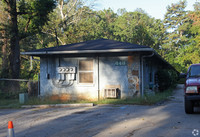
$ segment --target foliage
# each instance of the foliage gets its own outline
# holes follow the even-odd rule
[[[187,11],[185,8],[187,4],[185,0],[173,3],[167,7],[167,11],[164,20],[156,19],[151,17],[143,9],[137,9],[132,12],[128,12],[124,9],[119,9],[116,14],[112,9],[106,9],[98,11],[94,11],[91,3],[84,0],[34,0],[24,0],[16,1],[16,6],[14,5],[16,9],[17,28],[12,26],[11,13],[7,11],[12,11],[7,3],[8,0],[0,1],[0,45],[2,50],[0,59],[1,71],[1,77],[10,77],[14,73],[10,73],[15,70],[13,65],[20,65],[20,69],[21,78],[36,79],[37,75],[39,72],[39,62],[33,60],[33,69],[30,69],[30,58],[23,56],[19,56],[19,52],[62,45],[96,39],[104,38],[137,44],[149,46],[153,48],[166,60],[176,68],[179,72],[185,72],[190,64],[199,63],[200,57],[200,2],[196,2],[194,5],[194,11]],[[13,52],[15,47],[20,48],[17,52]],[[13,35],[17,35],[19,41],[17,42]],[[9,59],[15,57],[20,59]],[[12,43],[16,42],[17,46]],[[16,0],[10,0],[14,2]]]
[[[18,27],[19,25],[19,32],[21,33],[20,35],[21,37],[19,38],[23,38],[32,34],[38,33],[41,29],[43,25],[45,25],[48,20],[48,16],[47,15],[54,9],[55,5],[55,1],[53,0],[22,0],[17,4],[19,4],[18,9],[18,15],[21,15],[17,18],[20,19],[19,22]]]
[[[166,37],[164,41],[164,45],[162,46],[162,50],[163,50],[165,54],[164,55],[165,59],[175,67],[178,71],[182,72],[186,72],[187,69],[191,64],[198,63],[200,58],[199,55],[199,48],[198,43],[199,43],[198,39],[199,35],[199,23],[200,25],[199,18],[199,12],[198,8],[199,6],[199,2],[196,2],[194,6],[196,10],[192,12],[193,11],[186,11],[185,9],[186,5],[186,1],[184,0],[174,4],[174,3],[167,7],[167,12],[165,15],[164,24],[166,29],[167,29],[166,33]]]
[[[21,63],[20,58],[20,51],[24,48],[21,40],[22,40],[30,36],[31,36],[35,35],[41,31],[42,25],[43,27],[48,20],[48,14],[54,9],[55,5],[55,1],[53,0],[23,0],[19,1],[15,0],[4,0],[0,3],[4,6],[0,8],[7,16],[7,20],[2,21],[0,25],[1,25],[1,35],[1,41],[3,42],[2,46],[4,47],[5,46],[4,50],[2,49],[3,54],[3,58],[7,57],[8,59],[5,61],[9,62],[9,66],[6,64],[2,64],[3,69],[7,66],[8,73],[10,73],[10,76],[3,76],[6,77],[10,77],[15,79],[20,78],[20,67]],[[5,52],[5,49],[8,49],[9,52]],[[19,86],[16,82],[15,86]]]
[[[8,29],[9,27],[3,24],[7,24],[8,22],[8,13],[6,13],[4,9],[5,5],[1,0],[0,2],[0,45],[1,49],[0,56],[1,54],[0,63],[0,68],[1,66],[0,73],[1,77],[9,77],[9,70],[8,55],[9,51],[8,46],[9,40],[5,38],[8,37],[8,31],[4,30],[4,28]]]
[[[163,91],[169,88],[170,87],[171,87],[177,84],[178,76],[177,72],[173,70],[163,69],[159,69],[161,70],[158,70],[156,74],[158,79],[158,81],[159,91]]]
[[[140,9],[139,9],[134,12],[127,12],[117,18],[116,21],[114,28],[115,39],[121,41],[133,43],[141,45],[146,45],[156,49],[156,50],[160,48],[159,47],[160,43],[159,44],[158,39],[162,39],[162,35],[159,35],[162,30],[163,30],[162,25],[160,20],[156,20],[153,18],[149,17],[147,13]]]
[[[0,109],[8,109],[9,107],[9,109],[13,108],[14,109],[22,107],[21,106],[18,100],[19,99],[1,99],[0,102]]]

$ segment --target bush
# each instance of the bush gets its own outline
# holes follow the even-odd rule
[[[0,99],[18,99],[19,93],[20,92],[5,92],[7,93],[3,92],[0,92]]]
[[[38,96],[38,81],[33,81],[35,82],[29,81],[28,84],[28,95],[31,96]]]
[[[160,70],[156,73],[158,81],[159,91],[163,91],[171,87],[171,86],[175,86],[177,84],[178,76],[177,72],[173,70],[163,69],[164,70]]]

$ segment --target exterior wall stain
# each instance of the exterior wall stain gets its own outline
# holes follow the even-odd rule
[[[140,91],[139,86],[140,88],[139,83],[139,77],[140,61],[139,54],[135,54],[137,55],[129,56],[128,57],[128,86],[129,90],[128,93],[130,97],[138,96],[140,92],[139,89]]]
[[[85,99],[90,100],[97,100],[98,98],[98,94],[97,90],[96,79],[94,79],[94,83],[90,85],[82,85],[78,83],[78,73],[76,73],[75,79],[70,86],[64,86],[60,85],[58,86],[57,87],[58,83],[53,83],[53,81],[56,82],[58,81],[59,76],[56,70],[56,69],[59,65],[59,63],[58,58],[49,58],[47,62],[47,59],[45,58],[41,58],[40,67],[40,92],[41,94],[40,95],[44,97],[50,97],[50,99],[55,100],[59,100],[63,101],[70,100],[81,100]],[[88,59],[86,58],[60,58],[60,65],[61,67],[72,66],[76,67],[78,70],[78,63],[79,59]],[[94,74],[96,77],[96,69],[94,70]],[[49,79],[45,76],[48,74],[49,74]],[[95,62],[94,64],[94,68],[96,68],[96,64]],[[67,82],[69,81],[64,81]]]
[[[111,88],[118,88],[120,91],[120,98],[126,98],[128,95],[128,84],[127,71],[128,71],[126,63],[124,64],[118,65],[118,62],[127,62],[128,58],[127,56],[125,57],[101,57],[100,60],[100,80],[100,89],[101,93],[100,94],[101,98],[105,98],[104,89]]]
[[[63,101],[70,100],[98,100],[98,64],[97,58],[93,57],[87,57],[65,58],[60,58],[60,62],[57,58],[52,57],[52,58],[45,58],[41,58],[40,77],[40,83],[41,85],[40,90],[41,96],[45,96],[49,97],[53,100],[59,100]],[[120,98],[124,98],[133,97],[139,95],[139,71],[140,61],[139,54],[135,54],[137,55],[130,56],[101,57],[99,59],[99,78],[100,98],[104,98],[104,89],[111,88],[118,88],[120,91]],[[79,68],[79,60],[83,59],[94,59],[94,80],[93,84],[87,85],[79,82],[79,74],[78,76]],[[62,86],[64,85],[57,86],[54,82],[58,82],[59,76],[56,70],[58,66],[63,67],[67,67],[71,66],[77,68],[76,78],[70,86]],[[47,79],[47,73],[50,76]],[[67,82],[69,81],[64,81]]]
[[[91,97],[89,96],[91,95],[87,95],[87,96],[83,94],[77,94],[79,95],[63,93],[61,94],[54,94],[49,96],[50,100],[55,101],[59,101],[64,102],[70,100],[85,100],[94,101],[97,100]]]

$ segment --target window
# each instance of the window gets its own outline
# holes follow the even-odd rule
[[[199,77],[200,75],[200,66],[198,65],[193,65],[195,66],[191,66],[189,72],[189,76],[192,77]]]
[[[87,59],[89,60],[79,60],[79,83],[81,83],[92,84],[93,82],[93,60],[91,59]]]

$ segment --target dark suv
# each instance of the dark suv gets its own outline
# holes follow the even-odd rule
[[[194,64],[190,66],[188,70],[187,74],[185,74],[186,78],[185,87],[184,86],[185,96],[185,112],[189,114],[193,113],[194,111],[194,106],[197,105],[199,106],[200,104],[200,64]]]

